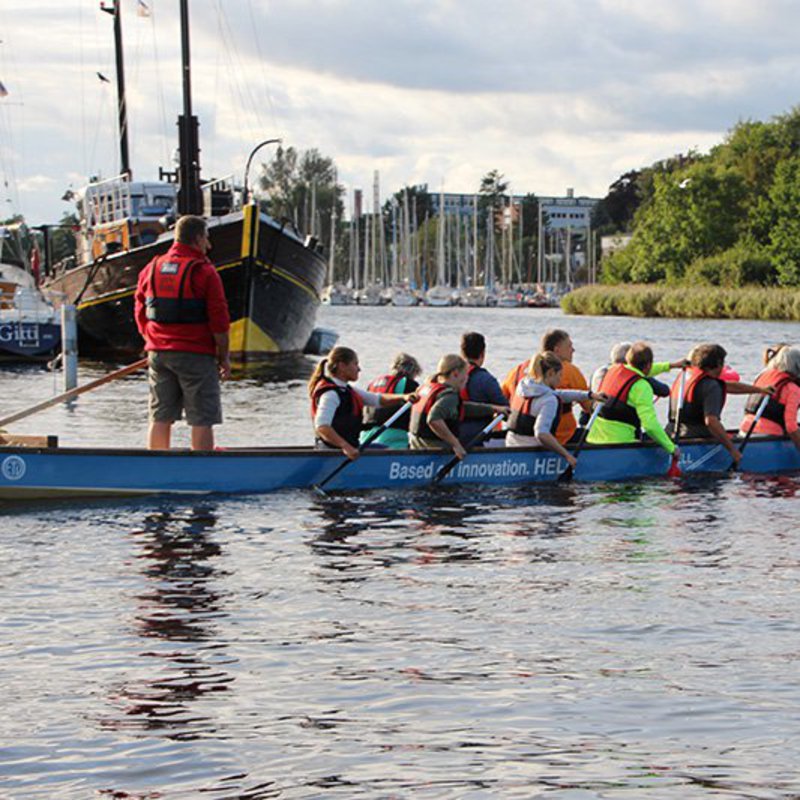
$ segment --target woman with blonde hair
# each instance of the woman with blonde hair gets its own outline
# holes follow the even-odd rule
[[[798,410],[800,406],[800,349],[788,346],[782,346],[774,351],[765,368],[754,380],[754,386],[764,387],[773,386],[774,392],[767,402],[761,417],[753,427],[756,411],[764,397],[764,394],[752,394],[748,399],[740,428],[741,434],[747,434],[752,426],[754,434],[780,436],[787,435],[800,450],[800,430],[798,430]]]
[[[519,382],[511,399],[511,412],[505,446],[514,447],[541,446],[558,454],[574,468],[576,461],[555,436],[561,416],[562,404],[607,399],[604,395],[592,391],[556,389],[562,379],[563,361],[552,351],[538,353],[531,359],[528,376]]]
[[[396,406],[406,401],[416,399],[414,394],[373,393],[350,385],[350,381],[356,381],[361,370],[356,352],[350,348],[338,346],[331,350],[327,357],[319,362],[308,383],[308,391],[311,402],[311,413],[316,436],[316,447],[340,449],[351,461],[358,457],[359,437],[362,425],[362,413],[364,406]]]
[[[493,413],[504,413],[507,407],[462,400],[461,393],[468,380],[468,362],[459,355],[449,354],[442,357],[437,366],[437,371],[417,392],[418,398],[412,409],[409,437],[410,449],[441,449],[447,445],[461,460],[467,452],[458,439],[460,421],[468,417],[485,417]]]

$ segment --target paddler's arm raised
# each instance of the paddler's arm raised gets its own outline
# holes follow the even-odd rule
[[[771,386],[757,386],[739,381],[726,381],[725,384],[726,390],[728,394],[752,394],[756,393],[768,395],[774,394],[774,388]]]
[[[471,401],[463,401],[464,416],[471,419],[482,418],[488,418],[498,414],[507,414],[510,410],[509,405],[501,405],[482,403]]]

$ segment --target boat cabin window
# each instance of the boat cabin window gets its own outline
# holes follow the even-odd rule
[[[148,196],[131,194],[132,216],[159,217],[172,212],[175,202],[175,197],[168,195],[158,195]]]

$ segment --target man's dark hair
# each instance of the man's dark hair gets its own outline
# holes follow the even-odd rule
[[[175,237],[178,242],[184,244],[191,245],[199,238],[203,236],[207,233],[207,227],[206,222],[202,217],[191,215],[183,215],[177,222],[175,230]]]
[[[653,351],[647,343],[640,341],[633,344],[629,349],[626,355],[626,359],[629,365],[646,374],[649,372],[653,362]]]
[[[727,355],[726,351],[721,345],[715,344],[702,344],[694,348],[690,355],[690,359],[691,365],[703,370],[711,370],[724,366],[725,359]]]
[[[560,343],[569,338],[569,334],[565,331],[561,329],[551,329],[546,331],[541,340],[540,352],[544,352],[553,351]]]
[[[463,356],[469,360],[477,360],[485,353],[486,347],[485,337],[481,333],[475,332],[467,332],[462,335],[461,342],[461,352]]]

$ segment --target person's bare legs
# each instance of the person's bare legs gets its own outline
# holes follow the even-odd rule
[[[158,422],[154,421],[150,423],[148,434],[148,449],[155,450],[169,450],[171,441],[171,432],[172,422]]]
[[[209,451],[214,449],[214,435],[212,426],[191,426],[191,449]]]

